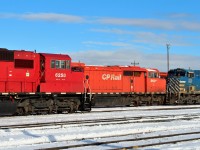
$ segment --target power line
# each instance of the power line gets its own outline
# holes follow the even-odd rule
[[[132,63],[130,63],[134,66],[139,65],[139,62],[136,63],[135,61]]]

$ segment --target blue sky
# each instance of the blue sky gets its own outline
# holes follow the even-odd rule
[[[170,43],[170,68],[182,67],[187,68],[200,69],[200,54],[199,50],[200,46],[200,8],[200,0],[121,0],[39,0],[0,0],[1,7],[0,12],[0,41],[1,47],[11,49],[37,50],[37,52],[60,53],[65,53],[70,55],[74,61],[82,61],[89,65],[129,65],[134,61],[139,62],[142,67],[158,68],[162,71],[166,71],[167,67],[166,60],[166,43]]]

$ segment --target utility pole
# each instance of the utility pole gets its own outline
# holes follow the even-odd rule
[[[131,64],[135,66],[140,64],[138,63],[136,63],[135,61],[132,63]]]
[[[167,48],[167,71],[169,71],[169,54],[170,44],[166,44]]]

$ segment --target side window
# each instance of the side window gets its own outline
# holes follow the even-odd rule
[[[70,60],[65,60],[67,61],[63,60],[51,60],[51,68],[62,69],[70,69]]]
[[[58,69],[60,68],[60,61],[58,60],[56,60],[56,66],[55,64],[57,70]]]
[[[186,73],[183,71],[180,71],[176,72],[176,74],[177,77],[182,77],[186,76]]]
[[[61,69],[65,69],[66,68],[66,64],[65,61],[62,60],[61,63]]]
[[[148,72],[148,77],[151,78],[158,78],[159,77],[157,72]]]
[[[66,60],[66,69],[70,69],[70,60]]]
[[[51,60],[51,68],[55,68],[55,60]]]
[[[188,78],[193,78],[194,77],[194,73],[190,72],[188,72]]]
[[[83,68],[79,67],[72,67],[71,70],[73,72],[84,72]]]
[[[123,74],[125,76],[133,76],[133,71],[124,71]]]
[[[123,74],[125,76],[131,76],[140,77],[141,73],[142,72],[136,71],[124,71]]]
[[[152,76],[151,72],[148,72],[148,77],[151,78]]]
[[[141,76],[141,72],[137,71],[135,71],[134,74],[135,77],[140,77]]]

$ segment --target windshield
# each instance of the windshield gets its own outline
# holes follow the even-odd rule
[[[183,76],[181,77],[185,76],[186,72],[185,70],[181,69],[173,69],[175,70],[170,70],[168,73],[169,76],[174,76],[179,77]]]

